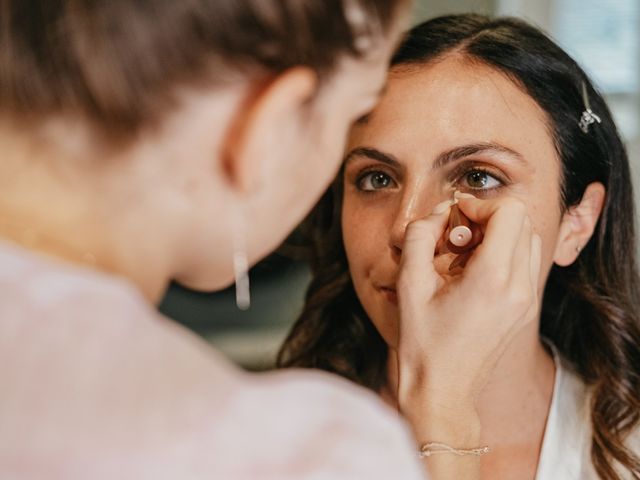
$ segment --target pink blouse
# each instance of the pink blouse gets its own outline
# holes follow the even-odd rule
[[[317,372],[286,372],[252,375],[235,368],[192,333],[157,313],[127,281],[56,261],[0,241],[0,478],[17,480],[46,478],[50,480],[184,479],[424,479],[408,430],[394,411],[387,409],[374,395],[337,378]]]

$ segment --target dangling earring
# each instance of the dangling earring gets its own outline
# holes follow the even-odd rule
[[[236,299],[236,305],[241,310],[245,310],[249,309],[251,302],[250,294],[249,265],[246,243],[246,220],[243,209],[239,209],[238,213],[235,217],[234,221],[235,225],[233,230],[233,263],[235,283]]]

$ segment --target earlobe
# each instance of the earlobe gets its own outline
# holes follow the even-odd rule
[[[301,121],[301,113],[305,111],[317,88],[318,79],[314,71],[306,67],[296,67],[260,83],[256,83],[248,88],[244,101],[239,103],[233,119],[229,125],[221,149],[221,159],[224,172],[232,188],[242,193],[249,193],[261,185],[267,171],[273,167],[275,162],[291,148],[290,142],[297,139]]]
[[[554,261],[557,265],[565,267],[574,263],[593,234],[598,222],[604,205],[606,194],[605,188],[600,182],[595,182],[587,186],[579,204],[571,207],[565,213],[562,219],[554,257]]]

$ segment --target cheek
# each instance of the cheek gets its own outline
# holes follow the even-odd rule
[[[342,229],[344,246],[354,283],[360,281],[361,272],[368,269],[368,252],[371,248],[367,240],[369,237],[367,230],[370,225],[366,220],[366,216],[359,215],[347,199],[342,210]]]
[[[366,208],[359,208],[356,202],[352,202],[347,198],[344,203],[342,213],[342,226],[344,246],[353,282],[359,292],[363,291],[362,285],[368,282],[371,271],[375,269],[379,259],[383,257],[383,245],[384,241],[381,223],[381,219]]]
[[[560,218],[559,207],[556,205],[549,205],[542,209],[536,209],[530,212],[534,230],[542,238],[541,265],[539,279],[539,287],[541,292],[543,291],[549,272],[553,265],[555,252],[560,232]],[[551,212],[551,214],[543,214],[547,212]]]
[[[349,269],[356,293],[370,320],[387,344],[392,346],[396,345],[397,333],[397,307],[393,306],[374,286],[374,282],[391,282],[398,267],[391,260],[388,244],[388,230],[384,216],[374,209],[355,208],[346,200],[342,213],[343,239],[349,265]]]
[[[273,203],[271,215],[259,215],[267,224],[266,229],[277,230],[278,222],[286,222],[286,229],[292,230],[297,223],[301,222],[321,197],[337,174],[340,167],[342,151],[341,146],[322,141],[314,133],[301,140],[297,146],[297,151],[281,164],[278,172],[269,177],[277,179],[269,187],[269,193],[255,200],[259,204],[258,211],[267,204]],[[276,202],[270,201],[277,198]]]
[[[370,196],[357,191],[353,185],[345,184],[345,189],[341,214],[344,245],[353,275],[374,274],[376,281],[380,275],[388,282],[392,277],[397,265],[393,258],[390,245],[393,227],[397,218],[399,196],[390,192],[386,195],[379,195]]]

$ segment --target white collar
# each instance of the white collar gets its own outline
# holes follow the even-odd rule
[[[588,390],[585,384],[562,359],[555,348],[551,344],[556,370],[552,399],[544,435],[536,476],[536,480],[584,480],[592,478],[597,478],[594,472],[590,458],[590,443],[591,434],[588,395]]]

